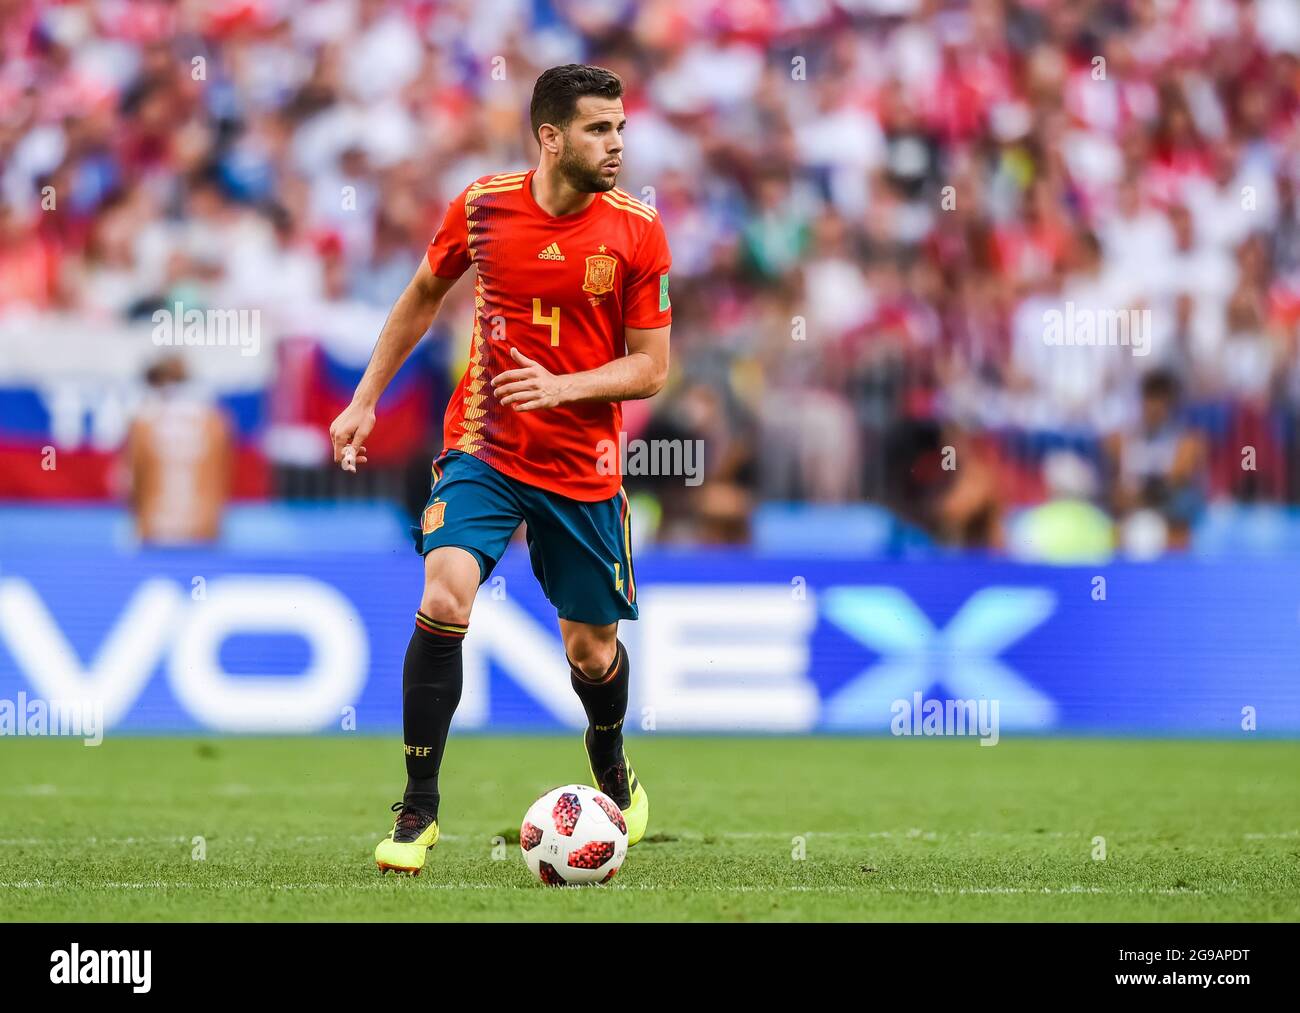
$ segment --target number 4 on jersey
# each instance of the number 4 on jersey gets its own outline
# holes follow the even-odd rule
[[[543,316],[540,298],[534,297],[532,301],[533,307],[533,323],[539,325],[549,324],[551,332],[551,346],[559,346],[560,306],[553,307],[549,315]]]

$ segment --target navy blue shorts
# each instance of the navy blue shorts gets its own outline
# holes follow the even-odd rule
[[[421,556],[441,546],[455,546],[469,551],[480,564],[480,584],[487,580],[521,521],[527,525],[527,540],[533,571],[560,619],[600,625],[638,617],[634,572],[632,568],[629,503],[623,490],[606,501],[582,502],[529,485],[505,475],[473,456],[456,450],[446,452],[433,464],[431,496],[412,535]]]

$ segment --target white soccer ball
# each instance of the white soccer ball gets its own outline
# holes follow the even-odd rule
[[[616,804],[606,795],[591,786],[574,784],[556,788],[539,797],[529,808],[521,825],[520,842],[525,862],[541,883],[552,886],[599,884],[611,879],[625,860],[628,844],[626,822]]]

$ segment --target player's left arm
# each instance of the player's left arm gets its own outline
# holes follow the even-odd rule
[[[624,328],[627,354],[595,369],[568,374],[553,374],[512,347],[510,353],[519,368],[499,373],[492,381],[494,393],[502,405],[513,405],[517,411],[537,410],[582,401],[616,402],[649,398],[661,390],[668,374],[670,325],[650,329]]]
[[[594,369],[568,374],[553,374],[512,347],[510,355],[519,368],[500,373],[492,380],[493,392],[501,403],[522,411],[550,408],[573,402],[615,402],[648,398],[663,388],[669,368],[669,339],[672,316],[668,290],[671,256],[662,222],[656,215],[642,236],[623,288],[623,314],[626,354]]]

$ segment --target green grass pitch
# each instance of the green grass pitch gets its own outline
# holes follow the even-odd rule
[[[580,738],[453,736],[443,768],[443,838],[419,878],[380,876],[371,859],[374,845],[392,823],[388,805],[400,797],[403,767],[398,736],[258,739],[109,738],[96,749],[67,739],[7,739],[0,746],[0,918],[11,920],[725,920],[1298,920],[1300,911],[1300,743],[1009,739],[990,749],[972,740],[805,738],[682,738],[642,735],[629,748],[652,799],[650,831],[609,887],[552,890],[533,883],[517,851],[518,824],[529,802],[551,786],[586,779]]]

